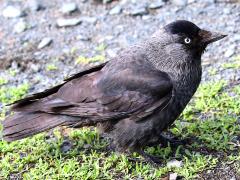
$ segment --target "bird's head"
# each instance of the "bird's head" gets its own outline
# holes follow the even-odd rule
[[[186,76],[193,79],[197,80],[198,84],[201,77],[201,56],[206,48],[208,44],[219,40],[225,37],[225,35],[218,33],[205,30],[198,27],[198,26],[191,22],[183,20],[179,20],[168,24],[155,33],[153,35],[148,44],[147,51],[151,50],[149,54],[149,59],[154,65],[158,69],[162,71],[166,72],[171,75],[171,78],[177,80],[182,79],[186,80]]]
[[[201,57],[201,56],[208,44],[219,40],[227,36],[216,32],[213,32],[199,28],[198,26],[191,22],[184,20],[179,20],[171,23],[165,26],[164,25],[163,31],[160,32],[166,35],[164,36],[163,36],[157,33],[155,36],[159,36],[158,35],[163,37],[164,44],[169,50],[174,51],[183,52],[192,56],[196,57]]]

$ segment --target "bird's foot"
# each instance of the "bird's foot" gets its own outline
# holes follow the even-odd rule
[[[160,158],[146,153],[142,150],[138,150],[137,153],[138,153],[144,158],[146,162],[148,162],[154,166],[158,166],[162,163],[161,162]]]
[[[181,145],[185,145],[188,144],[190,140],[189,139],[185,139],[181,140],[173,138],[168,138],[162,135],[160,135],[160,140],[162,147],[167,147],[169,145],[172,147],[177,147]]]

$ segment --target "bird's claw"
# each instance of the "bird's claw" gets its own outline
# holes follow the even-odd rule
[[[160,165],[161,163],[161,162],[160,158],[146,153],[142,150],[138,150],[140,151],[136,151],[145,159],[145,161],[153,165],[153,166],[157,166],[156,167]]]
[[[161,163],[161,162],[160,158],[155,156],[149,155],[147,156],[149,157],[145,157],[146,161],[153,165],[154,166],[158,167]]]
[[[161,146],[164,147],[168,147],[169,144],[171,147],[177,147],[181,145],[185,145],[189,143],[190,140],[188,139],[183,139],[181,140],[172,138],[172,139],[165,137],[162,135],[160,136],[161,142]]]

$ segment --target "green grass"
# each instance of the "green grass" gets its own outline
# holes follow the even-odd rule
[[[101,44],[96,47],[97,55],[91,57],[79,56],[75,59],[75,63],[78,64],[86,64],[98,62],[104,62],[106,59],[104,50],[105,50],[107,46],[106,45],[102,43],[103,44]],[[76,52],[76,48],[72,48],[71,52],[72,54]]]
[[[47,65],[46,66],[46,70],[49,71],[54,71],[58,69],[59,68],[55,65],[53,64],[49,64]]]
[[[200,86],[194,98],[187,107],[184,112],[170,129],[171,133],[181,138],[190,138],[191,143],[185,147],[181,146],[175,149],[168,147],[164,148],[156,147],[146,148],[146,151],[161,158],[162,162],[161,166],[156,168],[145,162],[141,157],[136,154],[119,154],[106,149],[108,144],[106,140],[101,139],[95,129],[87,128],[76,130],[70,130],[69,137],[73,147],[67,152],[63,153],[61,149],[64,140],[57,128],[49,138],[46,138],[46,133],[42,133],[33,137],[10,143],[4,141],[0,141],[0,179],[15,178],[20,177],[24,179],[135,179],[139,178],[146,179],[158,179],[166,176],[171,172],[175,172],[186,179],[196,179],[202,172],[213,169],[218,166],[225,165],[232,165],[240,177],[240,156],[239,147],[240,125],[239,121],[240,115],[240,86],[229,86],[227,82],[216,82],[206,83]],[[26,94],[29,85],[24,85],[17,87],[6,86],[5,84],[0,87],[0,102],[4,103],[8,103],[20,98]],[[180,167],[167,167],[166,163],[173,159],[177,159],[184,164]]]
[[[225,69],[239,69],[240,67],[240,56],[236,56],[236,58],[235,56],[231,62],[222,64],[222,67]]]
[[[28,92],[29,86],[26,82],[26,84],[23,84],[17,87],[13,86],[10,86],[10,87],[6,85],[7,86],[0,86],[0,104],[8,104],[13,102],[19,99],[25,95]],[[6,111],[6,107],[5,107],[1,109],[0,110],[0,120],[4,118],[5,116]],[[8,82],[7,80],[2,84],[6,84]],[[1,132],[0,134],[1,136]]]
[[[9,81],[7,79],[0,77],[0,85],[3,85],[7,83]]]
[[[105,56],[103,55],[97,55],[89,58],[82,56],[80,56],[75,60],[76,64],[85,64],[97,62],[103,62],[105,60]]]
[[[208,70],[209,75],[213,76],[217,74],[217,69],[213,68],[212,68]]]

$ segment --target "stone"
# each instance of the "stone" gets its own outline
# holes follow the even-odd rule
[[[131,10],[130,14],[133,16],[145,15],[148,14],[148,11],[146,7],[140,6],[139,7],[135,7]]]
[[[86,35],[79,35],[76,37],[77,40],[88,41],[92,39],[88,36]]]
[[[158,1],[151,3],[150,4],[148,7],[150,9],[157,9],[163,7],[164,3],[162,0]]]
[[[51,44],[53,40],[49,37],[45,37],[47,38],[43,38],[39,44],[38,47],[38,49],[41,49]]]
[[[217,3],[215,2],[218,0],[206,0],[206,3],[211,4]]]
[[[188,0],[188,4],[191,4],[196,2],[196,0]]]
[[[170,173],[169,178],[169,180],[177,180],[177,173]]]
[[[150,15],[143,15],[142,18],[142,20],[148,20],[152,18],[152,16]]]
[[[78,8],[76,3],[64,3],[61,8],[61,12],[64,14],[69,14],[77,10]]]
[[[84,144],[83,147],[84,149],[88,149],[92,147],[91,146],[90,144]]]
[[[60,147],[62,153],[66,153],[71,150],[72,146],[72,143],[70,141],[66,140],[64,140]]]
[[[19,8],[12,6],[8,6],[3,10],[2,15],[7,18],[15,18],[20,17],[24,14],[23,13]]]
[[[39,65],[35,64],[31,64],[30,66],[30,70],[31,68],[32,72],[36,72],[35,73],[40,71],[40,69]]]
[[[110,16],[111,15],[116,15],[121,13],[122,11],[122,7],[118,5],[114,7],[109,11]]]
[[[24,21],[22,20],[18,22],[14,27],[14,32],[19,33],[20,33],[24,32],[27,28],[27,23]]]
[[[57,26],[60,27],[65,27],[74,26],[79,24],[83,21],[81,19],[77,18],[69,18],[71,19],[59,18],[61,19],[57,19]]]
[[[168,168],[173,167],[177,167],[178,168],[182,166],[183,165],[182,161],[179,161],[175,159],[173,160],[172,160],[167,163],[167,167],[170,167]]]
[[[234,37],[234,41],[240,41],[240,34],[234,34],[233,39]]]
[[[234,55],[234,48],[230,48],[230,46],[224,54],[224,56],[228,58]]]
[[[40,2],[39,0],[29,0],[28,3],[29,8],[33,11],[38,11],[42,9],[43,7]]]
[[[172,0],[172,2],[174,5],[181,6],[186,6],[188,4],[188,0]]]
[[[227,15],[231,14],[231,9],[228,8],[224,8],[223,11],[223,13]]]
[[[97,19],[96,17],[92,17],[84,16],[86,17],[82,17],[79,19],[83,22],[94,24],[96,23]]]
[[[108,56],[108,57],[113,58],[117,56],[117,55],[116,51],[112,50],[113,49],[108,49],[106,52]]]
[[[114,0],[103,0],[102,2],[105,4],[110,3]]]

